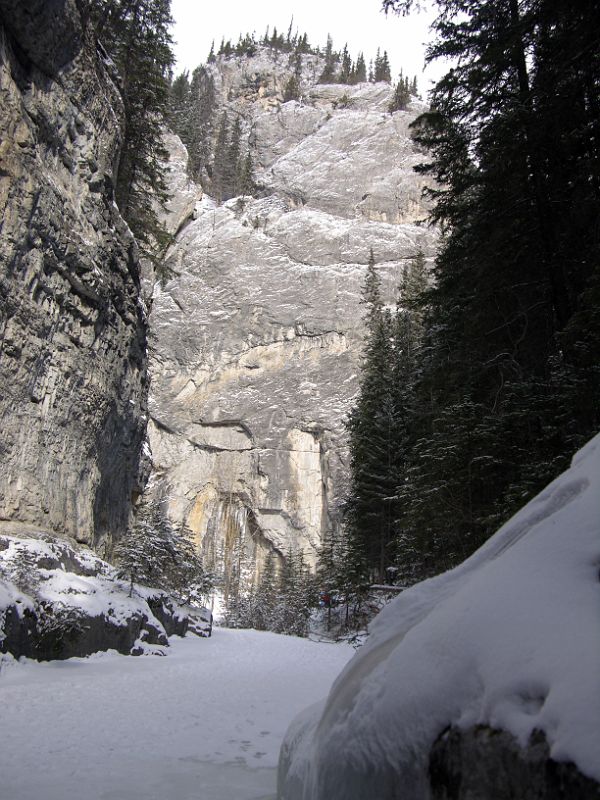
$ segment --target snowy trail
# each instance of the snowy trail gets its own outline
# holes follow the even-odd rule
[[[319,644],[302,639],[252,631],[237,631],[218,628],[211,639],[172,639],[169,656],[132,658],[111,653],[60,662],[8,664],[0,675],[0,800],[68,800],[72,798],[91,800],[256,800],[274,797],[276,766],[281,740],[292,718],[308,705],[322,698],[354,650],[346,645]]]

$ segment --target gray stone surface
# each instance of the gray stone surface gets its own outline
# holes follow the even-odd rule
[[[127,525],[133,496],[140,491],[139,456],[145,430],[146,376],[146,318],[139,296],[139,272],[135,244],[113,201],[113,172],[121,140],[122,108],[118,92],[75,0],[34,1],[0,0],[0,365],[0,415],[2,419],[0,490],[0,530],[9,523],[33,525],[90,543],[120,534]]]
[[[465,729],[449,728],[436,741],[430,754],[429,773],[432,800],[590,800],[600,797],[600,784],[582,774],[574,764],[551,760],[548,743],[542,731],[535,731],[526,745],[522,748],[510,733],[484,726]]]
[[[177,276],[164,287],[155,289],[151,318],[150,440],[154,469],[150,492],[167,497],[172,520],[191,529],[207,555],[223,562],[240,536],[247,570],[256,576],[267,548],[284,554],[289,547],[302,549],[313,562],[324,531],[338,525],[348,470],[344,421],[357,391],[363,332],[360,294],[371,246],[390,302],[405,264],[421,247],[430,258],[435,248],[436,233],[415,222],[426,214],[420,199],[420,180],[411,171],[418,158],[407,128],[418,110],[385,114],[391,90],[387,84],[317,86],[313,78],[321,71],[312,57],[303,69],[303,102],[281,103],[281,89],[287,78],[287,56],[272,58],[261,50],[254,59],[221,59],[212,67],[222,107],[241,115],[258,169],[261,196],[236,198],[218,206],[205,195],[168,254],[167,263]],[[347,93],[352,101],[350,108],[340,101]]]

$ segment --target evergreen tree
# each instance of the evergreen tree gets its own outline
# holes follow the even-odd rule
[[[401,72],[398,81],[395,87],[393,96],[388,107],[389,112],[392,113],[398,110],[405,110],[411,98],[411,92],[408,77],[404,77],[402,71]]]
[[[227,114],[224,110],[221,116],[214,152],[211,181],[211,187],[214,198],[219,203],[226,199],[228,175],[228,165],[229,125]]]
[[[598,294],[600,255],[599,239],[590,233],[600,213],[598,88],[600,84],[600,58],[593,33],[595,9],[586,1],[575,8],[538,0],[469,0],[457,16],[455,3],[439,2],[441,14],[434,26],[439,38],[430,48],[428,58],[452,56],[457,63],[434,88],[431,111],[419,118],[415,138],[432,152],[431,163],[420,168],[439,182],[430,194],[435,203],[433,217],[447,232],[435,268],[436,285],[428,292],[427,327],[417,386],[419,412],[413,420],[407,477],[402,488],[402,527],[409,537],[422,536],[426,571],[447,567],[471,552],[513,512],[564,468],[574,449],[597,429],[600,419]],[[389,1],[389,7],[406,8],[410,3]]]
[[[275,632],[304,637],[308,635],[311,611],[317,604],[314,584],[301,552],[294,553],[290,548],[287,554],[281,570],[277,602],[273,610],[273,628]]]
[[[330,35],[328,35],[325,53],[324,55],[325,59],[325,63],[324,68],[318,80],[319,83],[330,83],[334,81],[337,62],[337,57],[333,50],[333,41]]]
[[[311,48],[309,44],[307,34],[305,33],[298,39],[297,49],[296,47],[298,53],[311,53]]]
[[[158,218],[156,208],[168,200],[163,168],[169,156],[162,143],[162,132],[167,120],[169,101],[169,75],[174,59],[171,47],[172,40],[169,31],[172,20],[170,13],[170,0],[108,0],[91,5],[91,14],[97,35],[114,61],[121,77],[121,91],[125,108],[126,128],[118,166],[115,191],[116,201],[145,255],[154,261],[168,241],[168,237]]]
[[[212,589],[212,580],[210,575],[204,571],[201,559],[189,535],[175,530],[166,513],[162,502],[141,507],[135,525],[118,544],[114,551],[120,577],[127,578],[130,582],[130,597],[136,582],[162,589],[170,593],[180,602],[198,604]]]
[[[341,69],[339,77],[339,82],[345,84],[350,83],[350,79],[352,70],[352,62],[346,45],[345,44],[342,54],[341,65]]]
[[[248,620],[249,626],[259,630],[274,630],[274,614],[277,601],[277,593],[278,589],[275,556],[274,552],[270,550],[267,554],[262,570],[258,586],[251,596],[250,611]]]
[[[293,14],[292,16],[289,25],[285,41],[289,48],[291,49],[292,41],[293,19]]]
[[[240,167],[242,162],[241,157],[241,120],[239,116],[236,116],[231,132],[225,163],[225,169],[223,185],[223,199],[228,199],[235,196],[239,193]]]
[[[190,87],[191,120],[189,126],[189,137],[183,140],[188,149],[189,159],[189,171],[193,179],[203,181],[211,160],[215,109],[216,111],[216,95],[213,76],[203,67],[198,67],[193,72]]]
[[[206,602],[214,586],[214,576],[204,568],[203,560],[193,539],[191,531],[185,529],[179,532],[174,532],[172,537],[175,554],[175,559],[167,564],[167,568],[165,572],[165,581],[169,591],[180,604],[199,606]]]
[[[384,51],[381,63],[381,75],[380,80],[386,82],[391,83],[391,71],[387,51]]]
[[[238,194],[243,195],[253,195],[256,190],[256,185],[254,179],[254,170],[251,152],[248,150],[247,154],[242,160],[238,171],[239,175],[238,184]]]
[[[375,83],[382,79],[380,78],[381,72],[381,61],[382,59],[380,49],[379,47],[377,50],[375,59],[373,63],[373,67],[371,71],[372,73],[372,79]]]
[[[376,272],[374,255],[371,249],[367,270],[362,301],[366,308],[365,320],[366,336],[358,400],[352,410],[347,423],[349,435],[351,486],[347,509],[347,520],[351,566],[352,571],[363,580],[384,580],[386,567],[391,564],[394,535],[395,498],[398,482],[395,446],[398,421],[394,400],[393,385],[392,318],[383,308],[379,277]]]
[[[168,121],[170,129],[181,138],[184,143],[190,142],[192,134],[192,113],[191,90],[188,71],[184,71],[174,79],[170,86],[169,97],[169,106]]]
[[[383,56],[381,53],[379,48],[378,48],[374,64],[373,79],[376,82],[391,82],[391,73],[387,51],[384,51]]]
[[[300,85],[297,77],[294,73],[288,80],[285,85],[283,93],[283,101],[287,102],[291,100],[299,100],[300,96]]]
[[[367,74],[366,65],[363,53],[361,51],[357,58],[355,69],[355,83],[361,83],[367,81]]]

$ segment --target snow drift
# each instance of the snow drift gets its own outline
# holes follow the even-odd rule
[[[422,800],[431,796],[428,775],[429,757],[434,742],[449,726],[464,731],[483,725],[509,732],[523,749],[534,732],[542,731],[548,743],[551,760],[574,763],[583,774],[600,782],[600,580],[600,434],[576,454],[571,466],[497,532],[481,549],[456,569],[415,586],[390,603],[373,624],[370,639],[347,666],[333,685],[327,701],[304,712],[291,726],[282,745],[279,768],[279,797],[283,800],[350,800],[362,798]]]

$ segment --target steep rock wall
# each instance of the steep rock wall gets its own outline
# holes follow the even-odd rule
[[[0,529],[17,533],[21,524],[51,530],[91,544],[122,531],[128,522],[132,495],[142,490],[138,479],[140,447],[145,433],[146,363],[146,319],[139,297],[138,265],[134,242],[113,201],[112,178],[121,140],[122,106],[116,85],[85,21],[85,4],[69,0],[0,0],[0,416],[2,420],[2,469],[0,473]]]
[[[302,550],[313,563],[324,532],[339,525],[348,469],[344,421],[357,391],[363,332],[360,294],[371,246],[391,303],[404,265],[421,247],[430,258],[435,246],[435,233],[418,222],[426,213],[421,200],[422,181],[411,169],[420,159],[407,128],[423,106],[416,102],[407,112],[387,113],[392,89],[386,84],[316,85],[322,67],[313,55],[303,60],[303,101],[282,103],[282,88],[291,73],[287,56],[261,49],[254,58],[219,58],[211,68],[220,99],[217,119],[224,109],[241,118],[257,170],[260,196],[235,198],[219,206],[206,196],[197,202],[166,258],[176,277],[155,292],[151,317],[151,351],[150,440],[155,472],[152,492],[168,498],[169,513],[175,524],[188,526],[205,552],[226,553],[232,548],[231,519],[237,519],[238,540],[251,541],[244,557],[261,561],[267,548],[283,554],[290,548]]]

